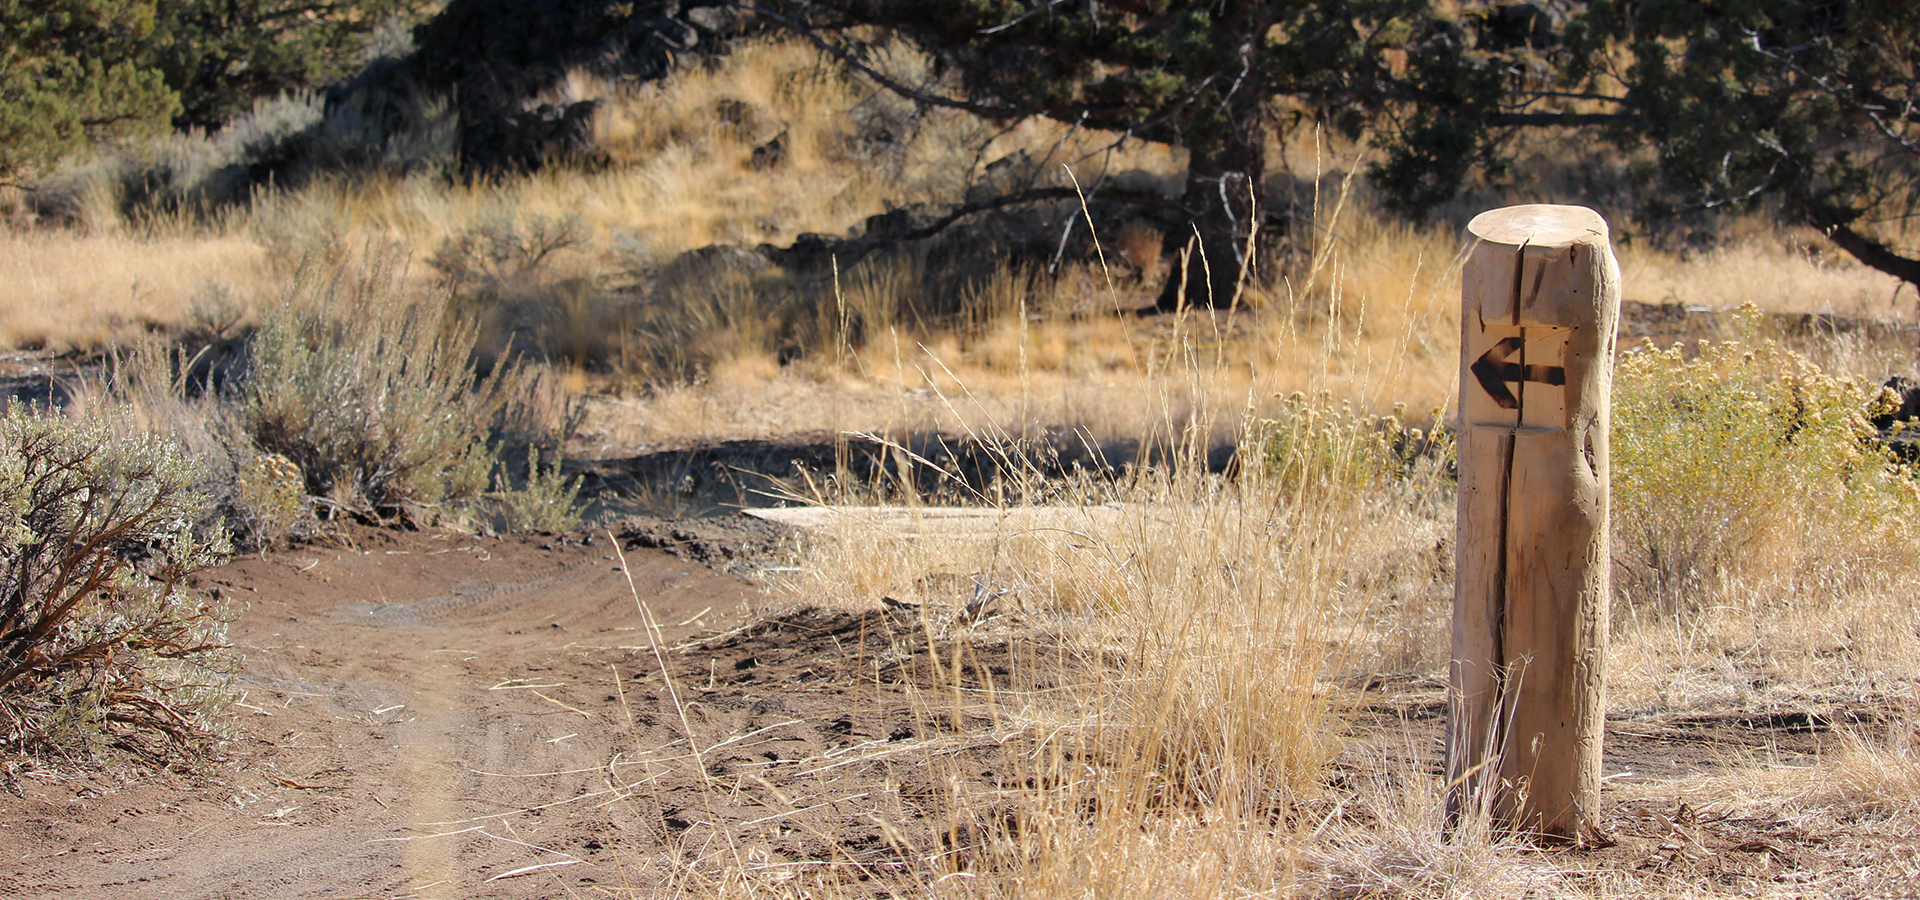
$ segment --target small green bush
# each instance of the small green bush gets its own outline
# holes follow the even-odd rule
[[[528,473],[525,482],[517,487],[511,486],[504,472],[496,475],[496,489],[488,495],[500,516],[503,529],[509,532],[571,532],[580,522],[580,512],[577,503],[580,486],[578,477],[567,478],[561,474],[561,463],[557,460],[544,471],[540,464],[540,454],[537,447],[529,447],[527,458]]]
[[[238,662],[225,645],[225,631],[234,611],[188,592],[187,576],[224,560],[229,550],[224,530],[199,531],[210,501],[195,486],[197,470],[164,438],[115,436],[105,427],[80,425],[15,404],[0,419],[0,740],[7,751],[85,754],[112,743],[156,753],[139,736],[161,734],[174,747],[195,747],[215,732],[212,716],[230,700],[229,681]]]
[[[211,298],[221,305],[196,312],[171,343],[154,335],[109,353],[105,378],[81,383],[63,409],[69,417],[96,423],[118,435],[163,435],[182,454],[194,460],[198,480],[194,488],[208,498],[207,518],[201,526],[224,525],[238,548],[269,550],[286,538],[310,535],[314,521],[302,471],[286,457],[258,451],[241,424],[236,385],[246,369],[246,351],[251,329],[237,324],[242,314],[222,295]]]
[[[1692,359],[1681,348],[1636,350],[1622,355],[1616,369],[1613,404],[1612,475],[1616,584],[1623,598],[1669,610],[1697,605],[1730,579],[1801,577],[1846,561],[1853,552],[1821,543],[1836,536],[1854,548],[1871,549],[1880,536],[1902,528],[1915,507],[1915,484],[1876,440],[1868,421],[1879,392],[1865,381],[1836,378],[1771,340],[1756,338],[1716,344],[1703,342]]]
[[[540,424],[526,421],[534,378],[520,366],[504,362],[482,377],[474,375],[475,324],[452,316],[445,296],[409,297],[393,255],[378,255],[358,273],[344,268],[324,278],[314,265],[303,265],[285,299],[268,314],[252,342],[248,375],[241,391],[243,427],[257,449],[287,457],[304,472],[308,492],[327,506],[378,521],[422,524],[437,520],[448,507],[475,503],[486,489],[496,449],[554,440],[551,434],[530,435]]]

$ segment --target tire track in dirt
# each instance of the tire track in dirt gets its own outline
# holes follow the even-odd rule
[[[452,788],[452,710],[455,700],[450,689],[453,676],[446,662],[422,660],[412,700],[418,715],[407,724],[400,744],[401,766],[395,786],[405,798],[405,817],[414,822],[434,822],[455,818]],[[444,839],[406,840],[404,869],[416,895],[425,900],[455,896],[452,887],[460,881]]]

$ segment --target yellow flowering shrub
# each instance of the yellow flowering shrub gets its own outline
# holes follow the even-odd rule
[[[1849,555],[1838,544],[1867,549],[1876,541],[1902,539],[1906,516],[1916,509],[1915,481],[1876,439],[1867,417],[1886,399],[1867,381],[1832,377],[1810,361],[1770,340],[1756,337],[1721,343],[1701,342],[1693,355],[1680,346],[1623,352],[1616,367],[1613,401],[1612,477],[1616,588],[1622,599],[1673,608],[1689,606],[1730,580],[1796,579],[1843,562]],[[1746,332],[1757,335],[1758,312],[1749,312]]]

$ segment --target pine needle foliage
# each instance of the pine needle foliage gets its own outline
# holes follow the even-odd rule
[[[116,133],[144,133],[158,130],[179,106],[158,73],[129,60],[138,44],[155,28],[155,4],[150,0],[58,0],[35,2],[0,0],[0,181],[41,168],[65,154],[85,148],[94,139]]]

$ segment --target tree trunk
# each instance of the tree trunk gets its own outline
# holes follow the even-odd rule
[[[1249,283],[1256,269],[1260,218],[1259,190],[1263,175],[1263,134],[1255,108],[1238,112],[1220,147],[1212,150],[1191,149],[1186,188],[1181,201],[1191,220],[1165,237],[1163,252],[1171,255],[1174,261],[1155,307],[1166,312],[1185,306],[1226,307],[1232,304]]]

